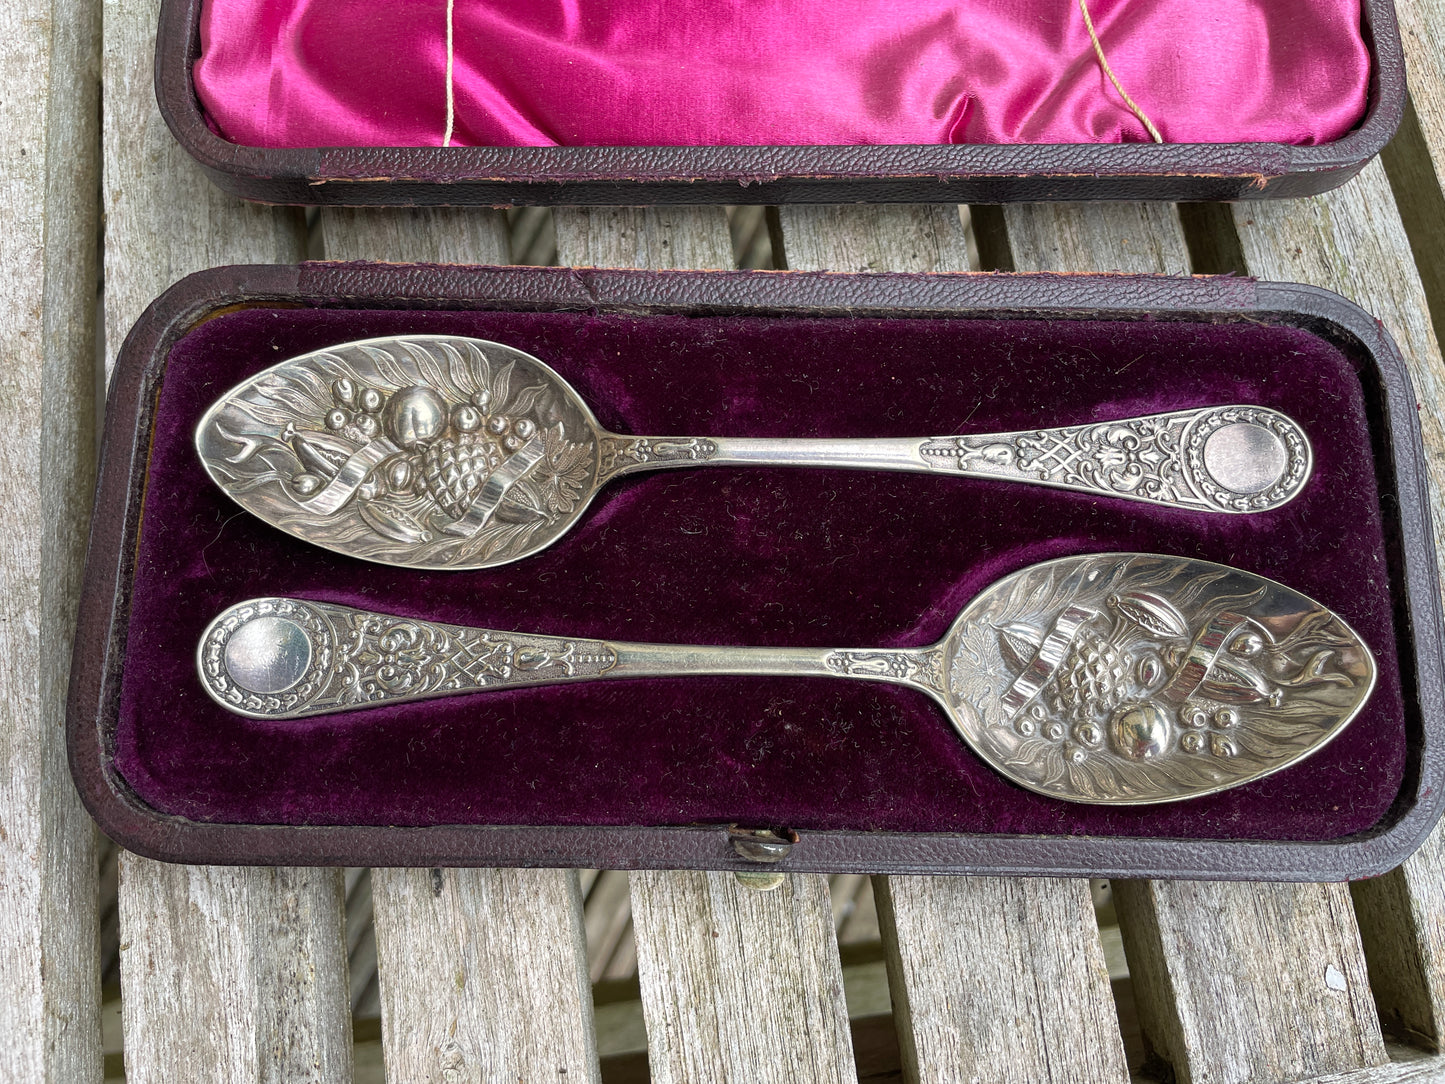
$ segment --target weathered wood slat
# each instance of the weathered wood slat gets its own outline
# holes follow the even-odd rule
[[[509,241],[506,217],[500,212],[477,209],[440,207],[436,208],[324,208],[319,215],[319,226],[325,258],[335,260],[368,260],[479,264],[509,264]]]
[[[789,269],[849,272],[890,271],[968,271],[966,235],[957,205],[794,205],[778,209],[783,259]]]
[[[640,268],[659,270],[731,268],[734,264],[725,211],[719,207],[676,206],[672,207],[646,207],[558,208],[554,213],[558,261],[565,266]]]
[[[1315,1078],[1306,1084],[1445,1084],[1445,1059],[1425,1054],[1409,1047],[1391,1047],[1390,1052],[1392,1060],[1389,1064],[1371,1068],[1352,1070]]]
[[[877,897],[905,1075],[909,1080],[1072,1081],[1128,1081],[1123,1044],[1087,883],[1078,879],[895,877],[878,879]]]
[[[103,101],[106,339],[107,372],[131,325],[157,293],[186,274],[211,266],[247,262],[290,262],[302,258],[303,215],[297,209],[247,205],[217,190],[174,140],[160,116],[154,97],[152,61],[159,0],[104,0]]]
[[[1408,72],[1411,98],[1438,174],[1445,177],[1445,33],[1445,3],[1440,0],[1396,0],[1395,5]]]
[[[1445,835],[1437,828],[1412,858],[1388,875],[1351,885],[1373,989],[1384,1027],[1391,1033],[1427,1049],[1440,1049],[1445,1043]]]
[[[1166,203],[1068,204],[1018,204],[1005,206],[1003,212],[1013,266],[1019,272],[1055,271],[1149,273],[1184,273],[1188,271],[1188,251],[1176,207]]]
[[[1382,166],[1374,162],[1345,187],[1319,197],[1282,204],[1240,204],[1232,211],[1241,253],[1250,274],[1322,285],[1349,296],[1380,318],[1399,343],[1414,378],[1427,456],[1436,547],[1445,540],[1445,366],[1395,200]],[[1371,977],[1384,1019],[1403,1034],[1436,1045],[1445,1033],[1445,845],[1438,828],[1428,843],[1398,871],[1354,888],[1362,934],[1371,964]],[[1438,102],[1440,88],[1432,88],[1431,97]]]
[[[25,0],[0,8],[0,141],[5,164],[0,183],[0,338],[5,344],[0,415],[7,437],[0,451],[0,507],[5,508],[0,583],[0,897],[0,1079],[30,1081],[100,1081],[102,1072],[94,830],[69,781],[64,748],[64,712],[79,576],[93,475],[94,358],[99,124],[98,108],[99,18],[94,4],[55,5],[45,0]]]
[[[342,885],[338,870],[164,866],[125,854],[121,867],[120,902],[125,1063],[127,1081],[259,1082],[350,1081],[351,1050],[342,931]]]
[[[160,864],[125,853],[120,872],[121,963],[127,1075],[132,1081],[284,1080],[345,1081],[351,1076],[350,1020],[346,992],[341,873],[336,870],[197,868]],[[107,367],[142,308],[168,284],[189,272],[217,264],[296,260],[302,252],[300,212],[243,205],[215,190],[169,135],[155,106],[151,68],[158,5],[152,0],[108,0],[104,8],[104,175]]]
[[[1347,896],[1341,886],[1114,882],[1113,887],[1134,983],[1135,998],[1146,1041],[1185,1080],[1293,1079],[1303,1075],[1373,1064],[1384,1058],[1372,1007],[1362,996],[1364,968]],[[1170,204],[1135,203],[1111,205],[1015,205],[1004,208],[1009,246],[1015,270],[1122,271],[1136,273],[1183,272],[1190,262],[1178,211]],[[1327,968],[1349,981],[1346,997],[1325,983]]]
[[[1174,204],[1135,202],[1112,204],[1053,204],[1007,205],[1003,212],[1015,271],[1080,271],[1188,274],[1189,256]]]
[[[856,1080],[842,980],[825,879],[818,875],[790,876],[778,890],[762,893],[742,886],[731,874],[649,873],[631,875],[631,898],[651,1071],[654,1082]],[[727,220],[722,208],[673,208],[557,209],[555,225],[559,258],[563,264],[667,268],[723,268],[733,266]]]
[[[833,934],[825,878],[819,875],[790,875],[774,890],[762,892],[740,885],[731,873],[633,873],[632,900],[652,1080],[658,1084],[681,1082],[851,1082],[857,1080],[837,948]]]
[[[383,1054],[389,1080],[424,1082],[534,1080],[599,1081],[581,916],[581,899],[575,872],[543,870],[423,869],[373,869],[373,888],[382,1014]]]
[[[598,1071],[577,874],[556,870],[446,870],[376,869],[371,874],[383,1032],[383,1057],[391,1079],[413,1081],[472,1079],[552,1078],[565,1069],[566,1079],[596,1080]],[[410,210],[370,209],[325,209],[319,219],[324,251],[328,259],[487,263],[508,262],[508,228],[501,212],[446,208]]]
[[[1155,1055],[1169,1063],[1183,1082],[1293,1081],[1386,1062],[1346,886],[1154,881],[1115,883],[1115,896],[1141,1027]]]
[[[1399,131],[1382,156],[1413,246],[1416,267],[1421,276],[1437,327],[1445,325],[1445,262],[1440,255],[1445,239],[1445,199],[1440,182],[1445,176],[1445,4],[1440,0],[1396,0],[1396,8],[1409,78],[1410,103]]]
[[[973,1079],[1035,1081],[1126,1080],[1127,1068],[1087,881],[896,877],[876,879],[875,885],[904,1069],[910,1080]],[[816,207],[781,207],[778,223],[789,268],[803,270],[968,271],[967,238],[956,206]]]

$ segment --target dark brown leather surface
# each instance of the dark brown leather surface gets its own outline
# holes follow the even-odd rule
[[[178,283],[146,312],[123,347],[112,388],[72,680],[67,734],[73,773],[86,803],[108,834],[139,854],[186,862],[744,868],[750,864],[732,849],[725,827],[293,827],[199,823],[158,814],[136,798],[115,771],[113,742],[131,579],[155,390],[172,342],[208,317],[235,305],[490,307],[645,312],[920,313],[1022,313],[1067,318],[1105,313],[1180,314],[1206,320],[1246,315],[1303,327],[1373,358],[1375,368],[1367,384],[1381,422],[1375,436],[1395,560],[1402,570],[1400,626],[1412,641],[1402,644],[1410,742],[1406,784],[1389,816],[1367,833],[1323,843],[827,831],[804,833],[779,866],[787,870],[1311,879],[1342,879],[1378,873],[1400,862],[1424,837],[1440,814],[1445,691],[1442,681],[1441,618],[1418,423],[1403,361],[1377,322],[1347,301],[1323,290],[1234,278],[1183,279],[1133,276],[891,275],[653,272],[311,264],[295,267],[237,267],[201,273]]]
[[[1345,183],[1385,145],[1399,124],[1405,98],[1404,66],[1392,0],[1363,0],[1364,31],[1375,58],[1369,109],[1361,126],[1343,139],[1319,147],[1266,144],[1184,144],[729,147],[504,147],[274,149],[238,146],[222,140],[206,124],[191,82],[191,66],[199,51],[199,0],[162,0],[154,77],[161,112],[176,137],[221,188],[243,198],[274,203],[350,205],[433,205],[913,202],[976,203],[1059,200],[1225,200],[1307,196]]]

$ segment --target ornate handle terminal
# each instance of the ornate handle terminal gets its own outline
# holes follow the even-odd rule
[[[1291,418],[1269,408],[1231,405],[1063,428],[990,435],[934,438],[921,445],[921,456],[935,469],[974,476],[1016,480],[1208,511],[1247,513],[1276,509],[1296,497],[1311,474],[1312,452],[1305,434]]]
[[[235,713],[260,718],[287,719],[487,689],[596,678],[606,675],[618,663],[617,649],[603,642],[501,632],[391,616],[327,603],[283,598],[261,598],[230,607],[213,621],[202,638],[198,654],[199,673],[210,696]]]

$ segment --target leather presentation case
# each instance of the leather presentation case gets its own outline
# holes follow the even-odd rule
[[[1376,875],[1406,858],[1438,818],[1443,793],[1441,616],[1415,401],[1401,357],[1376,320],[1322,289],[1228,277],[671,272],[321,263],[221,268],[185,278],[149,307],[124,344],[113,376],[70,695],[67,741],[81,796],[108,835],[143,856],[194,863],[561,866],[1327,880]],[[1005,574],[1045,559],[1114,550],[1174,554],[1225,563],[1286,583],[1342,615],[1377,655],[1380,679],[1360,715],[1313,756],[1257,782],[1189,801],[1138,807],[1083,805],[1045,797],[1008,782],[972,752],[933,701],[912,688],[830,678],[675,677],[500,690],[286,722],[241,718],[208,699],[197,676],[197,644],[208,622],[227,605],[261,595],[289,595],[486,628],[641,642],[843,647],[918,647],[936,642],[969,599]],[[285,358],[355,339],[429,332],[502,341],[541,358],[574,384],[608,430],[632,434],[872,437],[1015,431],[1235,402],[1272,406],[1299,420],[1315,450],[1315,472],[1301,496],[1271,513],[1233,517],[1016,483],[878,471],[708,467],[633,475],[610,482],[571,531],[539,555],[488,570],[439,572],[372,565],[306,544],[242,511],[205,474],[191,439],[201,412],[233,385]]]
[[[227,142],[208,125],[191,74],[200,50],[200,0],[162,0],[154,77],[161,113],[181,144],[223,190],[247,199],[271,203],[329,205],[542,205],[709,203],[748,204],[872,202],[987,203],[1062,200],[1233,200],[1313,195],[1344,183],[1384,147],[1400,122],[1405,98],[1405,75],[1392,0],[1362,0],[1362,32],[1373,61],[1367,109],[1361,122],[1341,138],[1317,145],[1266,143],[1161,143],[747,146],[666,146],[262,147]]]

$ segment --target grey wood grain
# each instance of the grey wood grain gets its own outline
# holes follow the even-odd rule
[[[650,873],[631,875],[633,922],[652,1076],[655,1081],[823,1081],[856,1079],[847,1023],[847,1011],[825,879],[816,875],[789,877],[781,888],[764,894],[742,886],[731,874]],[[554,217],[559,258],[563,264],[665,268],[731,268],[733,256],[726,215],[721,207],[558,209]]]
[[[1087,881],[892,877],[874,882],[905,1072],[909,1080],[1091,1081],[1128,1079],[1125,1058]],[[958,209],[952,206],[796,207],[779,209],[780,233],[789,268],[803,270],[968,271],[967,240]]]
[[[1119,272],[1151,274],[1181,274],[1189,272],[1189,258],[1176,206],[1167,203],[1133,202],[1109,204],[1015,204],[1004,207],[1004,218],[1015,271]]]
[[[388,1080],[450,1084],[454,1081],[600,1081],[576,872],[545,870],[376,869],[372,872],[383,1030],[383,1053]]]
[[[629,207],[557,208],[554,214],[558,258],[562,265],[653,269],[658,270],[732,268],[733,258],[726,214],[722,207],[675,206],[671,207]]]
[[[1385,1057],[1369,999],[1362,998],[1364,967],[1347,893],[1339,885],[1141,883],[1114,881],[1113,886],[1144,1036],[1156,1055],[1169,1062],[1182,1081],[1280,1079],[1377,1063]],[[1181,272],[1189,267],[1188,249],[1177,209],[1169,204],[1125,203],[1109,205],[1011,205],[1005,209],[1009,248],[1017,271]],[[1349,982],[1345,997],[1324,983],[1329,967]]]
[[[507,224],[504,213],[487,209],[438,207],[430,208],[323,208],[318,221],[325,259],[476,264],[506,264],[510,262]]]
[[[941,1081],[976,1079],[1001,1082],[1128,1081],[1125,1053],[1087,883],[1078,879],[895,877],[878,879],[877,895],[904,1074],[909,1080]]]
[[[94,461],[94,357],[97,223],[99,18],[95,6],[21,0],[0,8],[0,141],[5,164],[0,179],[0,336],[5,345],[0,414],[7,438],[0,450],[0,505],[5,511],[0,569],[0,841],[0,1080],[97,1082],[102,1076],[95,833],[68,778],[64,742],[65,698]]]
[[[104,0],[103,99],[103,193],[106,229],[106,344],[107,374],[127,330],[157,293],[183,276],[203,268],[241,262],[291,262],[303,257],[301,211],[245,204],[218,191],[172,138],[155,104],[152,67],[159,0]]]
[[[763,892],[741,886],[731,873],[633,873],[632,900],[652,1080],[658,1084],[681,1082],[855,1082],[856,1078],[841,971],[824,876],[792,874],[775,890]]]
[[[1409,93],[1438,175],[1445,176],[1445,3],[1440,0],[1396,0],[1395,5],[1409,80]]]
[[[1380,1013],[1391,1031],[1433,1048],[1445,1044],[1445,833],[1438,827],[1418,853],[1391,875],[1352,886]],[[1407,233],[1436,336],[1445,318],[1445,202],[1439,179],[1445,176],[1445,4],[1438,0],[1398,0],[1396,7],[1410,80],[1411,103],[1398,135],[1382,157]],[[1425,403],[1426,445],[1432,470],[1432,508],[1439,546],[1442,521],[1440,460],[1445,450],[1441,443],[1441,361],[1422,328],[1413,328],[1407,354]],[[1414,311],[1392,310],[1387,326],[1418,323],[1418,297],[1411,288],[1402,301]],[[1398,234],[1392,233],[1391,249],[1398,247]]]
[[[1342,189],[1318,197],[1277,206],[1263,203],[1237,205],[1233,215],[1241,252],[1251,274],[1325,286],[1349,296],[1382,320],[1399,344],[1409,366],[1420,407],[1437,556],[1445,539],[1445,365],[1391,186],[1381,165],[1376,161]],[[1356,889],[1362,933],[1371,959],[1371,977],[1384,1017],[1403,1033],[1439,1044],[1445,1005],[1445,871],[1439,827],[1428,844],[1401,869]],[[1438,87],[1430,96],[1438,102]]]
[[[120,871],[121,968],[127,1077],[133,1081],[282,1080],[345,1081],[351,1076],[350,1018],[347,1003],[341,871],[196,868],[155,863],[126,853]],[[303,252],[298,211],[245,205],[216,191],[170,136],[155,107],[151,67],[159,6],[152,0],[106,0],[102,62],[107,368],[127,330],[146,304],[168,284],[187,273],[216,264],[297,260]]]
[[[1382,155],[1411,244],[1437,329],[1445,319],[1445,261],[1439,256],[1445,240],[1445,198],[1439,181],[1445,176],[1445,4],[1440,0],[1396,0],[1395,4],[1409,80],[1409,100],[1400,129]]]
[[[795,205],[779,208],[778,215],[783,252],[790,270],[929,272],[969,271],[967,237],[957,205],[897,205],[865,206]]]
[[[1371,997],[1348,891],[1344,885],[1300,885],[1115,881],[1115,896],[1141,1027],[1156,1056],[1171,1064],[1180,1082],[1233,1082],[1302,1079],[1385,1063],[1386,1056]]]
[[[957,205],[792,205],[778,209],[784,264],[791,270],[827,270],[843,272],[896,271],[968,271],[966,235]]]
[[[167,866],[169,877],[157,877],[158,864],[122,853],[120,876],[121,961],[126,1077],[128,1081],[253,1081],[280,1084],[295,1081],[343,1081],[351,1079],[350,1027],[338,1024],[336,1006],[347,1007],[340,876],[316,877],[316,870]]]
[[[1385,1065],[1330,1074],[1315,1078],[1307,1084],[1445,1084],[1445,1058],[1420,1052],[1412,1048],[1396,1046],[1389,1048],[1391,1062]]]
[[[371,872],[378,977],[383,1025],[383,1056],[389,1079],[403,1081],[495,1080],[566,1075],[566,1079],[598,1079],[580,893],[575,872],[555,870],[446,870],[378,869]],[[477,209],[327,209],[318,216],[325,254],[328,259],[482,263],[508,262],[508,228],[503,213]]]
[[[1383,1025],[1391,1033],[1431,1050],[1445,1045],[1445,834],[1437,827],[1414,856],[1390,874],[1350,885],[1369,967],[1369,977]]]

